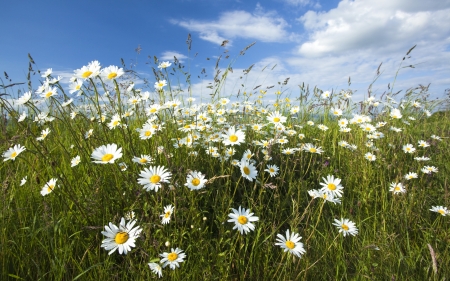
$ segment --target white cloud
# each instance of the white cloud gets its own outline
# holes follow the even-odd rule
[[[285,30],[289,25],[285,20],[274,12],[265,12],[258,4],[253,14],[246,11],[230,11],[222,13],[216,21],[183,20],[179,21],[173,20],[171,22],[187,29],[192,32],[198,32],[201,39],[217,44],[221,44],[225,39],[230,41],[237,38],[254,39],[263,42],[285,42],[290,40],[290,34]]]
[[[387,51],[405,49],[414,42],[418,43],[433,40],[441,40],[450,37],[450,25],[446,24],[450,21],[450,1],[440,1],[430,4],[420,0],[344,0],[339,3],[338,7],[327,12],[308,11],[299,20],[304,26],[309,35],[309,40],[299,46],[298,53],[307,57],[317,57],[332,54],[346,54],[363,48],[377,53],[383,53]]]
[[[162,53],[162,54],[158,59],[161,61],[167,61],[167,60],[173,63],[175,56],[180,62],[184,62],[182,61],[188,57],[182,54],[174,51],[166,51]]]

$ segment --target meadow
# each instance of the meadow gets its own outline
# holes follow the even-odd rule
[[[379,96],[371,95],[370,87],[363,101],[353,102],[351,89],[330,92],[304,85],[290,86],[289,78],[274,85],[245,85],[247,75],[256,75],[250,67],[243,72],[241,82],[231,91],[223,86],[232,69],[232,62],[222,68],[217,61],[213,82],[205,89],[209,92],[200,100],[190,87],[190,75],[176,58],[170,62],[159,61],[156,57],[151,65],[155,83],[145,80],[141,86],[132,82],[142,80],[135,71],[122,65],[105,67],[95,60],[75,70],[68,88],[50,70],[37,72],[35,63],[30,55],[29,77],[34,72],[41,76],[41,85],[8,86],[7,80],[2,80],[1,99],[2,127],[0,176],[2,182],[0,216],[0,280],[446,280],[450,279],[449,176],[449,154],[450,117],[447,98],[431,99],[427,86],[413,84],[411,89],[394,90],[392,86]]]

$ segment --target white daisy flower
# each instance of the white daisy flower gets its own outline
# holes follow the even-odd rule
[[[259,219],[258,217],[254,216],[253,217],[253,213],[250,213],[250,209],[241,208],[241,206],[239,206],[238,210],[232,208],[232,212],[228,216],[231,218],[227,221],[235,223],[235,225],[232,229],[238,229],[238,230],[241,234],[245,234],[253,230],[254,230],[255,226],[252,222],[258,221]]]
[[[131,251],[131,247],[135,247],[135,241],[137,237],[138,237],[142,230],[139,226],[133,227],[137,221],[132,220],[126,223],[125,218],[122,217],[120,223],[118,227],[110,222],[109,225],[105,225],[105,231],[100,232],[106,237],[102,242],[101,247],[109,251],[109,255],[118,250],[119,254],[126,254]]]

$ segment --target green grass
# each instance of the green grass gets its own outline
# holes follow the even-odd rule
[[[321,100],[321,90],[302,87],[288,98],[284,93],[287,82],[265,92],[237,86],[233,92],[226,92],[223,87],[227,75],[217,74],[209,103],[189,102],[190,91],[178,91],[190,77],[176,62],[171,70],[177,74],[172,78],[166,70],[155,70],[156,80],[171,79],[164,89],[151,94],[149,100],[132,105],[126,103],[131,97],[139,94],[138,90],[125,91],[130,75],[107,85],[97,78],[84,81],[82,98],[67,107],[60,105],[70,95],[58,84],[58,97],[44,101],[54,121],[38,124],[33,118],[44,109],[29,102],[18,109],[2,96],[2,111],[10,117],[2,123],[1,151],[19,143],[27,148],[16,159],[2,162],[0,168],[2,184],[0,214],[1,221],[0,248],[0,280],[150,280],[159,278],[148,268],[148,262],[158,262],[162,253],[178,247],[188,255],[178,269],[163,268],[163,280],[446,280],[450,278],[450,237],[449,218],[430,211],[433,206],[448,206],[450,112],[440,111],[427,118],[424,109],[433,110],[438,105],[436,101],[427,101],[427,88],[409,90],[403,97],[402,119],[391,119],[386,95],[377,99],[381,104],[377,107],[364,103],[353,103],[340,94]],[[116,225],[129,211],[134,211],[137,225],[143,229],[130,253],[121,256],[117,251],[110,255],[101,247],[104,227],[111,222]],[[148,153],[154,160],[151,166],[163,166],[171,172],[170,183],[165,184],[157,191],[147,191],[137,182],[143,167],[130,159]],[[385,136],[372,142],[377,149],[367,147],[368,135],[356,124],[349,124],[350,132],[339,132],[338,118],[328,112],[338,105],[350,121],[352,112],[372,117],[369,123],[388,122],[376,130]],[[341,205],[312,198],[307,191],[321,188],[320,183],[328,174],[340,178],[344,187]],[[254,230],[243,236],[228,221],[231,208],[249,208],[259,219]],[[145,109],[155,103],[162,104],[177,98],[183,103],[159,111],[152,123],[163,128],[147,140],[140,140],[138,131],[148,120]],[[298,258],[275,245],[277,234],[284,234],[287,229],[300,235],[306,253]],[[90,156],[96,148],[111,142],[122,148],[123,156],[112,164],[94,164]],[[233,147],[236,153],[227,160],[221,134],[230,125],[245,131],[245,143]],[[253,182],[243,178],[239,168],[231,164],[232,159],[240,160],[246,148],[251,150],[258,174]],[[204,130],[196,129],[196,140],[192,146],[174,145],[189,134],[178,129],[187,124],[202,125],[199,112],[212,119]],[[295,130],[292,136],[278,132],[265,118],[276,110],[287,118],[285,128]],[[200,171],[209,181],[203,189],[191,191],[185,185],[189,171]],[[332,223],[343,217],[355,222],[358,235],[344,237]],[[279,138],[284,135],[288,144],[274,144],[267,148],[270,159],[265,159],[262,147],[254,142]],[[120,120],[128,126],[110,129],[107,125],[114,114],[122,114],[132,109],[134,114]],[[175,207],[169,224],[162,225],[160,215],[169,203]],[[43,196],[39,192],[51,178],[57,178],[57,186],[49,195]],[[388,190],[392,182],[403,183],[407,193],[394,194]],[[321,154],[311,153],[300,148],[311,142],[325,151]],[[267,164],[276,164],[280,170],[275,178],[264,171]],[[428,175],[420,172],[424,165],[436,166],[440,171]],[[227,123],[221,124],[216,109],[225,108]],[[418,150],[408,155],[401,148],[409,142]],[[43,141],[36,141],[45,127],[52,130]],[[217,147],[221,160],[205,152],[212,147]],[[357,146],[354,150],[338,146],[341,140]],[[364,154],[371,151],[377,156],[373,163],[365,159]],[[287,147],[300,149],[291,155],[282,154],[282,150]],[[25,108],[29,117],[20,123],[16,120]],[[71,168],[71,158],[81,156],[81,164]],[[417,172],[418,179],[407,180],[403,177],[410,172]],[[251,124],[266,125],[259,133],[251,129]],[[418,140],[426,140],[431,146],[424,148],[418,147]],[[219,103],[223,96],[232,100],[227,106]],[[413,160],[419,155],[432,159],[424,162]],[[288,111],[297,105],[300,111],[294,115]],[[107,117],[105,122],[98,122],[99,112]],[[120,170],[119,162],[127,163],[127,171]],[[79,114],[72,120],[69,113],[79,109]],[[410,105],[415,101],[421,102],[421,109]],[[318,124],[327,125],[328,131],[319,130]],[[92,136],[85,139],[85,133],[93,128]],[[110,89],[109,98],[99,94]],[[399,132],[390,131],[391,126],[403,129]],[[191,115],[178,114],[191,108]],[[20,187],[21,179],[26,176],[28,181]],[[245,108],[245,101],[251,102],[251,107]],[[441,140],[432,139],[432,135],[441,136]],[[270,95],[277,103],[268,102]],[[34,94],[32,100],[40,99]],[[401,98],[392,94],[397,101]]]

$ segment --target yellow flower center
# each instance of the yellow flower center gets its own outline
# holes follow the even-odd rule
[[[312,153],[315,153],[317,150],[315,148],[311,148],[308,150]]]
[[[117,120],[113,122],[113,126],[117,126],[119,122],[119,120],[118,122]]]
[[[174,253],[176,252],[171,252],[173,253],[168,254],[167,259],[171,262],[175,261],[178,257],[178,254]]]
[[[242,215],[237,218],[239,219],[237,219],[240,224],[246,224],[248,221],[247,217]]]
[[[53,92],[49,91],[51,92],[46,93],[45,97],[46,95],[46,98],[50,98],[48,97],[52,96]]]
[[[11,158],[15,158],[17,156],[17,152],[14,151],[11,155]]]
[[[198,186],[200,184],[200,180],[198,178],[194,178],[191,182],[194,186]]]
[[[81,75],[83,78],[87,78],[94,72],[89,71],[85,71],[87,72],[85,72]]]
[[[74,88],[77,90],[79,90],[81,87],[81,85],[78,85]]]
[[[114,158],[113,154],[105,154],[102,158],[103,163],[104,162],[107,162]]]
[[[49,185],[47,189],[47,192],[51,192],[54,188],[54,185]]]
[[[250,169],[248,167],[244,167],[243,170],[246,175],[249,175],[250,173]]]
[[[151,131],[147,131],[143,134],[145,134],[146,137],[147,135],[147,137],[151,135]]]
[[[293,249],[295,247],[295,243],[293,243],[293,242],[288,240],[288,242],[287,240],[285,244],[286,246],[287,247],[290,249]]]
[[[158,175],[153,175],[152,177],[151,175],[150,182],[154,184],[159,183],[159,182],[161,179],[162,178]]]
[[[442,215],[446,214],[445,213],[445,211],[441,209],[439,209],[438,212],[439,213]]]
[[[167,211],[164,216],[165,218],[169,218],[171,214],[171,212],[169,211]]]
[[[341,226],[343,230],[348,231],[349,229],[349,228],[346,224],[342,224]]]
[[[280,122],[280,118],[276,117],[272,120],[275,122]]]
[[[114,239],[117,244],[124,244],[129,238],[129,236],[127,232],[118,232],[115,237]]]
[[[108,74],[107,78],[109,79],[113,79],[117,77],[117,73],[111,72],[112,73]]]
[[[139,163],[147,163],[147,159],[143,158],[142,157],[139,161],[141,162]]]
[[[272,173],[276,171],[272,168],[269,169],[270,173]]]
[[[152,113],[155,113],[157,110],[154,108],[150,109],[151,114]]]
[[[336,189],[336,185],[332,183],[328,183],[327,187],[328,187],[329,190],[335,190]]]
[[[400,191],[401,190],[400,187],[397,186],[393,189],[396,191]]]
[[[229,137],[229,140],[232,142],[236,142],[238,139],[239,138],[235,135],[233,135]]]

